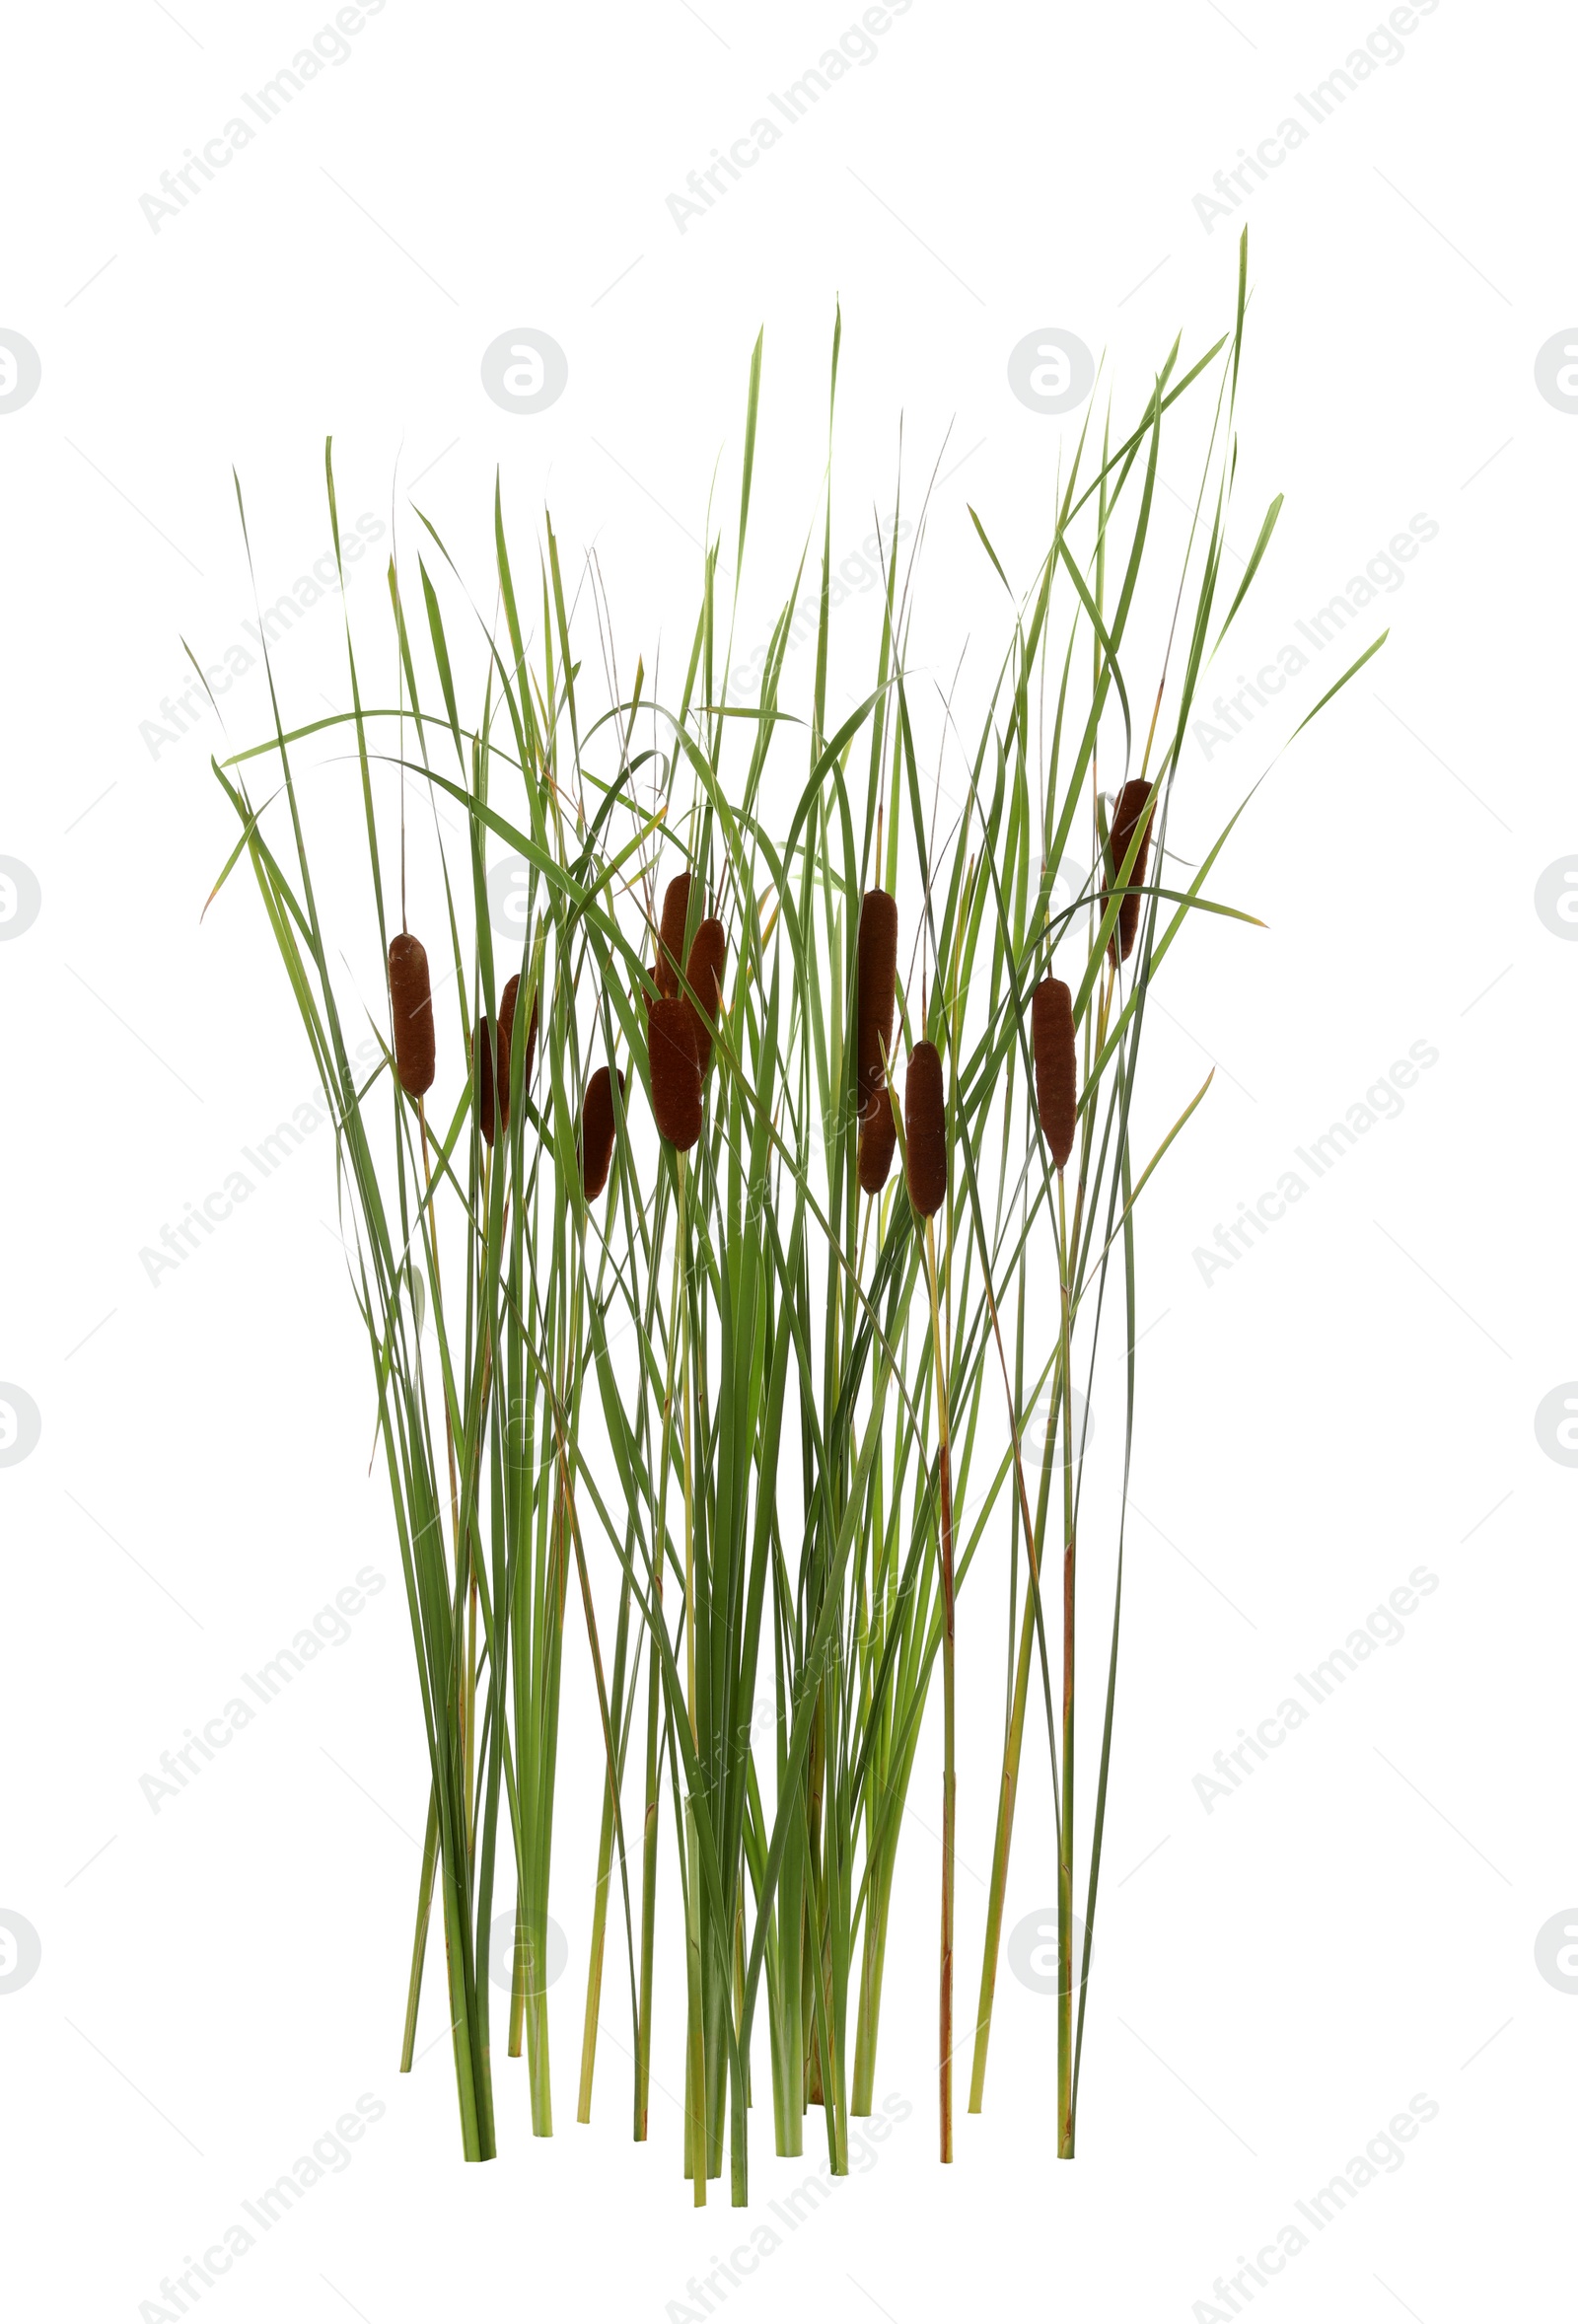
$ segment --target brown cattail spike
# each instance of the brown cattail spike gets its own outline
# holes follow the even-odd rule
[[[701,1073],[704,1077],[710,1064],[714,1027],[721,1000],[723,972],[726,956],[726,936],[721,922],[712,917],[701,921],[691,945],[684,978],[694,999],[688,1002]]]
[[[494,1141],[495,1129],[493,1063],[493,1045],[487,1020],[484,1016],[478,1022],[474,1051],[477,1079],[477,1115],[482,1136],[490,1148]]]
[[[388,964],[396,1067],[402,1088],[415,1099],[423,1096],[435,1078],[435,1036],[427,956],[420,941],[406,932],[391,941]]]
[[[886,1184],[891,1168],[896,1145],[896,1130],[891,1100],[885,1087],[880,1096],[880,1109],[860,1128],[857,1149],[857,1176],[861,1191],[868,1196],[878,1196]]]
[[[1038,1113],[1056,1170],[1064,1169],[1073,1146],[1076,1121],[1076,1045],[1070,986],[1052,977],[1040,981],[1033,994],[1032,1023]]]
[[[911,1051],[906,1074],[905,1104],[906,1179],[911,1201],[918,1215],[929,1218],[939,1210],[946,1199],[948,1176],[945,1092],[942,1060],[934,1044],[922,1041]]]
[[[1110,838],[1113,884],[1117,884],[1136,830],[1150,800],[1153,786],[1142,779],[1133,779],[1123,785],[1114,804]],[[1142,899],[1137,892],[1125,894],[1120,904],[1112,950],[1114,959],[1128,960],[1136,937]],[[1130,891],[1137,891],[1144,881],[1150,838],[1150,824],[1148,820],[1134,863],[1124,884]],[[1112,889],[1104,884],[1103,907],[1110,901]]]
[[[863,900],[858,942],[856,1011],[858,1120],[857,1178],[862,1191],[872,1197],[882,1192],[890,1172],[896,1143],[896,1131],[883,1059],[892,1038],[897,964],[897,916],[896,900],[881,890],[868,892]]]
[[[676,994],[655,1000],[649,1015],[649,1064],[653,1113],[660,1134],[681,1152],[688,1151],[698,1140],[702,1125],[702,1077],[695,1043],[692,1015],[687,1003]]]
[[[660,995],[672,997],[679,993],[681,964],[684,957],[684,938],[688,912],[691,882],[689,874],[681,874],[669,883],[663,906],[655,980]]]
[[[899,965],[899,906],[880,888],[872,888],[860,905],[860,959],[855,970],[855,1069],[862,1130],[892,1115],[882,1058],[893,1042],[893,988]],[[888,1175],[888,1162],[884,1162],[878,1187]],[[893,1160],[893,1138],[888,1138],[888,1160]]]
[[[610,1070],[605,1066],[599,1068],[589,1080],[584,1101],[582,1134],[582,1166],[584,1195],[590,1202],[602,1194],[609,1177],[615,1135],[615,1119]],[[625,1084],[622,1072],[618,1078],[621,1095]]]
[[[497,1080],[501,1126],[507,1132],[509,1124],[509,1095],[511,1071],[511,1042],[520,981],[519,975],[514,975],[508,980],[500,999],[498,1016],[497,1047],[498,1069]]]

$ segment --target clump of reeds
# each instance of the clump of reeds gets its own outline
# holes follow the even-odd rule
[[[597,1755],[601,1819],[577,2112],[591,2116],[609,1917],[624,1920],[633,2136],[646,2138],[651,2081],[682,2092],[682,2159],[697,2202],[728,2164],[733,2201],[748,2200],[748,2096],[766,2057],[777,2149],[796,2154],[817,2109],[834,2172],[848,2169],[850,2115],[870,2112],[879,2035],[896,1865],[916,1763],[943,1768],[938,2128],[952,2159],[960,1596],[1007,1613],[1009,1674],[969,2109],[981,2106],[1023,1748],[1037,1666],[1045,1721],[1059,1930],[1057,2006],[1044,2045],[1056,2152],[1072,2155],[1112,1751],[1127,1469],[1113,1524],[1081,1517],[1085,1448],[1070,1443],[1075,1374],[1128,1407],[1106,1444],[1133,1438],[1135,1356],[1103,1339],[1103,1314],[1134,1315],[1140,1197],[1199,1097],[1157,1135],[1143,1067],[1150,987],[1206,894],[1225,831],[1181,892],[1158,881],[1195,689],[1265,549],[1274,502],[1233,603],[1219,597],[1247,286],[1242,259],[1235,329],[1185,372],[1173,351],[1130,429],[1075,448],[979,713],[958,819],[940,835],[919,763],[926,705],[905,661],[914,575],[885,546],[874,668],[843,721],[829,714],[831,519],[825,525],[815,674],[793,712],[779,698],[795,602],[783,606],[753,702],[737,702],[714,649],[731,628],[709,545],[694,654],[677,701],[654,700],[644,671],[589,705],[574,614],[550,527],[541,555],[542,643],[529,649],[502,505],[495,522],[499,621],[471,668],[427,569],[412,619],[392,563],[394,698],[372,702],[347,629],[352,707],[216,763],[334,1112],[345,1231],[418,1654],[428,1791],[401,2060],[411,2066],[423,1994],[440,1978],[466,2157],[494,2151],[489,1950],[500,1890],[512,1929],[508,2054],[527,2054],[534,2131],[552,2131],[545,1943],[554,1860],[562,1671],[591,1674],[564,1713],[570,1749]],[[1164,430],[1183,432],[1200,380],[1218,387],[1195,434],[1197,528],[1159,599],[1190,649],[1156,668],[1150,731],[1131,729],[1130,612],[1158,562],[1150,512]],[[345,780],[339,745],[352,742],[367,828],[368,922],[328,936],[310,872],[304,756],[329,728],[312,785]],[[431,971],[403,909],[408,858],[418,897],[446,895],[461,1031],[439,1088]],[[346,957],[363,941],[388,974],[388,1053],[369,1076],[352,1068]],[[488,917],[487,848],[516,851],[531,907],[509,959]],[[1089,927],[1051,900],[1076,826],[1100,855]],[[464,848],[406,827],[408,791],[465,818]],[[1077,1639],[1097,1624],[1105,1683],[1092,1709],[1076,1693]],[[897,972],[900,905],[924,954],[915,1021]],[[748,399],[739,544],[744,548],[760,373],[758,341]],[[657,1925],[672,1901],[681,1966],[665,1991]],[[256,808],[247,788],[254,756],[286,806]],[[686,862],[652,916],[662,851]],[[1106,825],[1097,766],[1123,774]],[[585,1625],[587,1655],[562,1662],[568,1624]],[[881,1200],[901,1136],[904,1192]],[[398,836],[398,913],[384,891]]]

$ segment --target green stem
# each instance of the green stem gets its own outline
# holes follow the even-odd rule
[[[583,2045],[577,2120],[584,2124],[591,2121],[591,2102],[599,2017],[613,1839],[613,1771],[610,1769],[602,1820],[595,1894],[594,1917],[583,2032]]]
[[[939,1524],[944,1709],[944,1755],[939,2003],[939,2105],[940,2160],[949,2164],[953,2159],[952,2080],[956,1779],[955,1752],[955,1607],[952,1500],[946,1366],[933,1227],[929,1216],[926,1222],[926,1256],[937,1384],[939,1446]]]
[[[969,2106],[971,2114],[981,2110],[995,1991],[1030,1677],[1036,1636],[1040,1581],[1038,1543],[1044,1540],[1060,1381],[1055,1371],[1049,1398],[1049,1420],[1042,1437],[1041,1464],[1035,1528],[1026,1523],[1030,1584],[1022,1617],[1010,1719],[1005,1741],[982,1964]]]
[[[858,2117],[872,2114],[882,1990],[893,1872],[893,1848],[884,1842],[881,1863],[875,1868],[867,1898],[857,2027],[851,2113]]]
[[[685,1801],[687,2015],[686,2081],[686,2155],[695,2208],[705,2208],[708,2160],[705,2027],[702,1991],[703,1902],[698,1831],[689,1797]],[[693,1753],[697,1749],[694,1548],[688,1257],[686,1242],[686,1204],[687,1159],[683,1152],[677,1154],[677,1221],[678,1330],[680,1335],[685,1574],[686,1707]]]
[[[1059,2159],[1072,2158],[1074,2150],[1072,2104],[1072,1937],[1075,1665],[1075,1599],[1074,1452],[1072,1442],[1072,1389],[1069,1350],[1070,1320],[1066,1231],[1062,1173],[1058,1172],[1058,1207],[1060,1313],[1060,1364],[1063,1392],[1064,1533],[1062,1608],[1063,1652],[1062,1718],[1062,1802],[1058,1851],[1057,2149]]]
[[[637,2053],[634,2088],[634,2141],[646,2141],[649,2111],[659,1808],[659,1753],[661,1669],[659,1653],[655,1641],[649,1648],[649,1680],[642,1843],[642,1884]],[[663,1617],[661,1543],[653,1563],[655,1620],[661,1624]]]
[[[434,1877],[438,1849],[438,1806],[436,1788],[430,1788],[430,1799],[423,1850],[406,2014],[401,2051],[399,2070],[408,2073],[412,2067],[422,1977],[432,1901]]]

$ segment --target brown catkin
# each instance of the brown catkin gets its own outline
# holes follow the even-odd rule
[[[941,1208],[947,1197],[947,1148],[945,1095],[942,1061],[935,1045],[922,1041],[910,1052],[905,1086],[906,1180],[911,1202],[918,1215],[929,1218]]]
[[[857,1176],[861,1191],[868,1196],[878,1196],[885,1186],[891,1169],[897,1138],[891,1101],[885,1087],[881,1094],[880,1108],[860,1128],[857,1149]]]
[[[680,966],[682,959],[691,883],[690,874],[680,874],[668,884],[663,905],[655,980],[660,994],[667,998],[677,995],[680,988]]]
[[[514,974],[507,982],[500,1000],[498,1031],[498,1079],[503,1126],[508,1130],[511,1044],[519,994],[520,977]],[[530,1089],[538,1035],[538,995],[534,993],[532,1014],[528,1030],[522,1079],[523,1095]]]
[[[592,1075],[587,1086],[583,1110],[582,1140],[582,1169],[584,1195],[589,1201],[598,1198],[608,1182],[615,1135],[615,1118],[610,1069],[603,1065]],[[625,1085],[622,1071],[618,1077],[621,1094]]]
[[[859,1118],[863,1129],[891,1112],[885,1085],[884,1053],[891,1046],[897,970],[897,914],[896,899],[879,889],[864,895],[859,925],[856,1005],[856,1054]],[[886,1149],[891,1160],[892,1139]]]
[[[1125,857],[1154,786],[1138,777],[1123,784],[1114,805],[1111,831],[1111,847],[1114,880],[1121,872]],[[1137,893],[1128,893],[1120,903],[1113,952],[1114,959],[1128,960],[1135,940],[1142,899]],[[1144,882],[1151,834],[1148,822],[1135,862],[1124,886],[1136,891]],[[1111,888],[1104,884],[1103,909],[1111,898]]]
[[[666,995],[653,1002],[649,1017],[649,1062],[653,1115],[661,1135],[683,1153],[695,1144],[702,1127],[702,1080],[689,1005],[677,995]]]
[[[692,942],[685,971],[686,982],[696,999],[688,1002],[700,1069],[704,1077],[710,1065],[713,1032],[721,1000],[723,972],[726,956],[726,936],[721,922],[713,917],[701,921]]]
[[[884,1053],[891,1044],[897,968],[897,918],[896,899],[879,890],[868,892],[863,899],[858,940],[856,1010],[856,1051],[858,1122],[857,1178],[863,1194],[877,1196],[888,1181],[896,1144],[896,1131],[884,1065]]]
[[[509,1094],[511,1071],[511,1042],[520,981],[519,975],[514,975],[508,980],[499,1001],[497,1040],[497,1083],[501,1124],[507,1132],[509,1124]],[[529,1036],[528,1056],[530,1060],[531,1041]]]
[[[1076,1045],[1070,986],[1055,978],[1046,978],[1038,984],[1033,995],[1032,1027],[1039,1119],[1057,1170],[1063,1170],[1073,1146],[1076,1121]]]
[[[396,1067],[402,1087],[411,1097],[421,1098],[431,1085],[435,1075],[435,1036],[427,956],[419,939],[402,932],[391,941],[388,964]]]

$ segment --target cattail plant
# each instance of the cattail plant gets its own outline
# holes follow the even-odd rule
[[[1041,1623],[1040,1544],[1044,1531],[1048,1467],[1043,1464],[1041,1497],[1033,1518],[1020,1473],[1016,1517],[1022,1520],[1029,1574],[1004,1749],[969,2099],[970,2113],[981,2111],[1005,1889],[1034,1645],[1040,1634],[1043,1670],[1046,1654]],[[1056,1172],[1060,1202],[1063,1171],[1072,1152],[1077,1128],[1077,1042],[1070,987],[1050,975],[1039,980],[1032,995],[1031,1028],[1036,1121]],[[1059,1229],[1059,1311],[1061,1330],[1055,1356],[1054,1395],[1067,1372],[1067,1286],[1061,1260],[1064,1237]],[[1053,1733],[1049,1680],[1047,1690],[1048,1734]],[[1047,1449],[1055,1430],[1047,1424]],[[1060,1833],[1062,1821],[1060,1801],[1056,1820]]]
[[[1111,1773],[1129,1451],[1136,1440],[1136,1208],[1204,1089],[1155,1137],[1145,1032],[1153,982],[1196,912],[1249,917],[1207,893],[1230,824],[1176,890],[1168,833],[1195,692],[1258,567],[1281,504],[1273,502],[1230,604],[1221,597],[1247,291],[1243,252],[1235,328],[1186,370],[1174,347],[1127,431],[1092,426],[1071,449],[974,725],[937,716],[938,766],[967,740],[947,792],[925,772],[928,712],[909,656],[922,508],[907,569],[885,545],[874,659],[846,716],[830,632],[833,520],[828,482],[808,699],[782,700],[801,580],[774,618],[753,702],[733,700],[722,539],[707,544],[692,640],[673,688],[625,672],[599,573],[588,569],[602,652],[588,651],[551,524],[540,550],[541,623],[523,618],[500,486],[494,509],[493,627],[447,620],[444,573],[390,571],[389,691],[370,688],[346,625],[350,709],[273,734],[213,769],[241,831],[219,883],[247,855],[334,1118],[343,1227],[416,1646],[427,1803],[400,2061],[415,2064],[420,2009],[448,2030],[466,2158],[494,2152],[491,1933],[501,1900],[510,1944],[508,2056],[525,2057],[534,2134],[553,2131],[545,1947],[555,1858],[560,1742],[596,1765],[601,1794],[576,2113],[589,2120],[611,1986],[628,1986],[631,2134],[648,2138],[651,2084],[682,2093],[680,2156],[697,2204],[727,2168],[731,2200],[748,2201],[752,2074],[770,2073],[773,2143],[797,2155],[818,2114],[833,2173],[849,2169],[849,2116],[871,2111],[887,1958],[912,1934],[890,1919],[911,1777],[941,1760],[943,1793],[938,2022],[939,2152],[953,2159],[958,1757],[979,1747],[957,1658],[957,1605],[1006,1609],[1001,1766],[968,2109],[981,2107],[1025,1737],[1044,1711],[1059,1926],[1057,2003],[1045,2064],[1051,2146],[1072,2156]],[[317,788],[358,785],[367,838],[363,925],[324,930],[308,844]],[[1076,1370],[1088,1398],[1099,1368],[1125,1404],[1115,1519],[1085,1496],[1086,1447],[1071,1443]],[[1182,572],[1152,591],[1163,436],[1199,478]],[[436,1042],[433,972],[405,917],[408,867],[420,924],[448,927],[457,1042]],[[487,859],[501,847],[521,863],[527,911],[506,949],[488,913]],[[732,571],[745,561],[762,357],[753,360]],[[354,1065],[346,1032],[384,977],[389,1015]],[[913,1023],[897,957],[901,913],[925,957]],[[1102,1690],[1076,1694],[1080,1644],[1097,1623]],[[1075,852],[1096,866],[1074,908],[1053,902]],[[424,795],[445,815],[407,829],[406,797]]]
[[[1077,1116],[1077,1047],[1070,988],[1062,980],[1048,976],[1037,985],[1032,1002],[1032,1028],[1038,1119],[1057,1175],[1057,1241],[1060,1326],[1056,1376],[1062,1391],[1065,1495],[1070,1496],[1072,1399],[1067,1231],[1063,1172],[1073,1150]],[[1059,2139],[1072,2138],[1070,2017],[1072,1979],[1072,1856],[1066,1842],[1072,1833],[1074,1816],[1075,1540],[1070,1505],[1065,1510],[1062,1616],[1063,1647],[1062,1793],[1059,1820]],[[1115,853],[1127,801],[1129,817],[1122,843],[1125,859],[1144,801],[1130,794],[1149,791],[1145,784],[1129,784],[1121,796],[1112,839]],[[1120,916],[1141,900],[1136,896],[1123,900]],[[1022,1655],[1028,1664],[1028,1636],[1022,1642]]]
[[[956,1778],[955,1580],[947,1382],[947,1354],[940,1301],[933,1219],[948,1198],[946,1094],[941,1056],[933,1043],[923,1039],[910,1052],[905,1080],[905,1179],[911,1204],[924,1229],[937,1386],[940,1569],[944,1699],[939,2052],[940,2160],[953,2161],[952,2067]]]
[[[684,1551],[685,1708],[693,1754],[700,1743],[697,1699],[695,1517],[695,1388],[701,1375],[694,1359],[689,1234],[693,1232],[686,1205],[687,1156],[701,1135],[703,1121],[703,1067],[699,1044],[704,1027],[690,998],[679,990],[691,885],[689,874],[672,880],[665,896],[656,980],[661,988],[648,1013],[648,1056],[653,1117],[661,1136],[673,1148],[677,1198],[673,1342],[679,1347],[679,1374],[665,1402],[672,1414],[677,1396],[681,1417]],[[709,2159],[707,2053],[701,1850],[692,1799],[684,1815],[687,1925],[686,2164],[698,2205],[704,2204]],[[710,1058],[711,1033],[704,1030]]]

